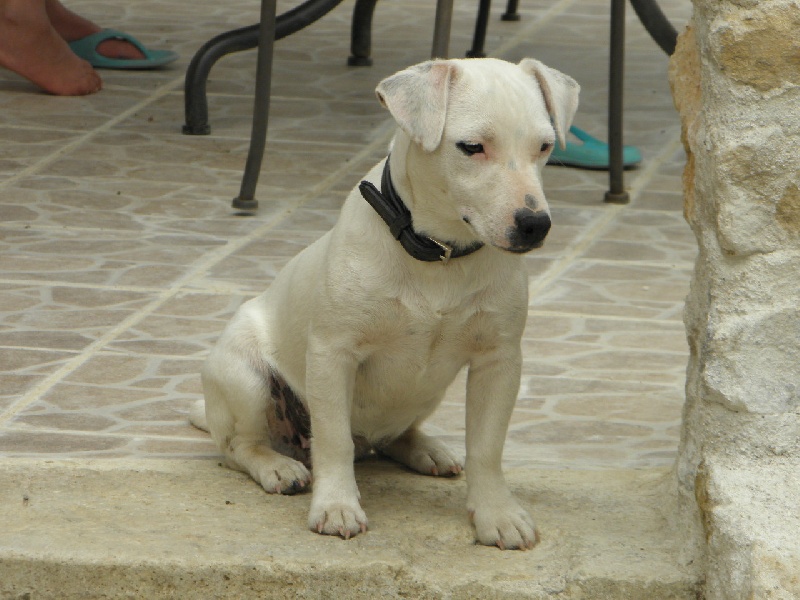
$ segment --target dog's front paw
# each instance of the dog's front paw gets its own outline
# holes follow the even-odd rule
[[[469,513],[476,530],[476,538],[479,543],[491,546],[496,546],[502,549],[516,549],[527,550],[533,548],[540,540],[533,520],[528,513],[513,500],[509,500],[502,506],[498,506],[475,509],[470,509]]]
[[[338,535],[345,539],[367,531],[368,523],[367,518],[357,499],[353,497],[352,501],[341,501],[327,502],[312,500],[308,524],[311,530],[321,534],[330,535]]]

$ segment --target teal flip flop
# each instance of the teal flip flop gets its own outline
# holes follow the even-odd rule
[[[175,52],[167,50],[149,50],[140,42],[128,34],[112,29],[104,29],[96,33],[68,43],[74,53],[91,64],[94,68],[121,69],[151,69],[161,67],[174,61],[179,57]],[[111,39],[126,41],[139,49],[145,57],[144,59],[130,59],[106,57],[97,52],[97,46],[102,42]]]
[[[609,166],[609,149],[608,144],[591,136],[573,125],[568,132],[582,143],[576,143],[568,139],[566,149],[561,149],[557,143],[553,150],[547,164],[568,166],[589,169],[607,170]],[[640,151],[635,146],[623,146],[623,165],[627,168],[636,166],[641,162],[642,158]]]

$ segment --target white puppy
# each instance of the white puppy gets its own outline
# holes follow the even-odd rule
[[[461,461],[442,443],[419,430],[462,367],[468,366],[466,433],[468,505],[479,543],[507,548],[531,548],[538,539],[533,520],[510,494],[501,470],[502,447],[519,386],[521,363],[520,341],[527,314],[527,279],[520,255],[541,245],[551,225],[540,176],[554,143],[562,143],[577,107],[579,86],[573,79],[530,58],[515,64],[493,59],[431,61],[403,70],[381,82],[375,91],[399,125],[390,156],[371,170],[360,188],[352,190],[333,229],[290,261],[265,293],[242,305],[207,360],[202,374],[205,400],[194,409],[193,423],[210,431],[231,467],[247,472],[269,492],[295,493],[311,483],[308,467],[313,463],[314,483],[308,526],[315,531],[347,538],[368,528],[354,476],[353,458],[373,449],[423,474],[448,476],[461,472]]]

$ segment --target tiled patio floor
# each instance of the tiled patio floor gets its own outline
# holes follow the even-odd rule
[[[204,357],[237,305],[263,288],[290,257],[329,228],[346,193],[385,152],[392,126],[371,91],[382,77],[427,58],[430,47],[434,1],[379,2],[374,18],[373,68],[346,68],[352,0],[309,29],[278,43],[268,157],[261,178],[258,216],[235,216],[229,202],[237,192],[248,144],[254,63],[253,52],[227,57],[213,69],[209,83],[212,136],[190,138],[179,133],[183,122],[183,73],[194,50],[213,35],[257,20],[257,1],[210,2],[73,0],[68,6],[100,23],[131,32],[150,45],[180,51],[180,63],[160,72],[102,72],[105,90],[85,98],[51,98],[9,72],[0,71],[0,452],[3,456],[184,458],[217,456],[208,436],[187,424],[187,407],[201,395],[198,371]],[[667,60],[630,13],[627,48],[626,142],[640,146],[646,161],[626,176],[633,198],[627,207],[603,204],[607,174],[548,166],[544,180],[555,226],[544,248],[526,258],[531,294],[523,382],[506,449],[507,463],[516,467],[605,468],[664,466],[673,460],[677,446],[687,348],[681,318],[695,251],[694,238],[682,217],[680,129],[666,83]],[[577,125],[605,137],[608,0],[523,0],[520,23],[499,22],[504,2],[496,1],[486,46],[492,55],[513,61],[530,55],[577,78],[584,88]],[[430,421],[430,429],[463,448],[463,378]],[[450,53],[460,56],[469,44],[477,2],[457,2]],[[679,29],[692,9],[688,0],[665,0],[661,5]]]

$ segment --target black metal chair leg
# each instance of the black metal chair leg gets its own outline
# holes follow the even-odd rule
[[[506,21],[519,21],[521,17],[518,13],[518,0],[508,0],[506,10],[506,12],[501,15],[501,20]]]
[[[612,0],[611,11],[611,27],[608,125],[609,147],[609,189],[605,196],[605,202],[626,203],[630,200],[628,192],[624,189],[623,137],[624,48],[625,32],[625,0]],[[640,20],[654,41],[670,56],[674,51],[677,38],[677,32],[665,16],[655,0],[631,0],[631,4]]]
[[[623,99],[624,65],[625,11],[625,0],[612,0],[611,7],[609,89],[608,119],[609,153],[609,189],[605,195],[605,201],[620,204],[628,203],[630,199],[628,192],[624,188],[623,161]]]
[[[470,58],[481,58],[486,56],[484,50],[486,36],[491,5],[491,0],[480,0],[471,49],[467,51],[466,56]]]
[[[371,33],[373,16],[377,0],[356,0],[353,12],[351,30],[351,54],[347,61],[348,66],[372,66],[371,51]]]
[[[453,10],[453,0],[437,0],[431,58],[447,58],[449,54],[449,46],[450,34]]]
[[[260,20],[254,105],[250,145],[239,195],[232,202],[233,208],[244,211],[255,211],[259,203],[254,197],[264,153],[266,140],[269,111],[272,65],[276,26],[276,10],[277,0],[262,0]]]

